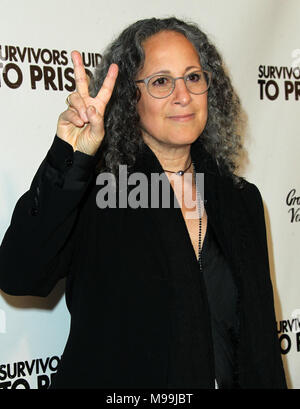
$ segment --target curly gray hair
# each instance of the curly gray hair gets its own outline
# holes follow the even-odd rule
[[[140,121],[136,106],[139,96],[139,91],[135,83],[136,75],[143,65],[145,58],[143,47],[143,42],[153,35],[159,32],[169,30],[181,33],[193,44],[199,56],[202,68],[212,72],[212,80],[208,95],[208,119],[204,130],[195,143],[201,143],[216,161],[221,173],[231,177],[237,185],[241,182],[241,178],[234,174],[237,167],[237,158],[242,147],[241,138],[237,131],[240,114],[240,101],[234,90],[229,77],[225,72],[221,56],[214,45],[208,40],[207,35],[200,30],[196,24],[184,22],[173,17],[163,19],[151,18],[138,21],[128,27],[107,47],[91,81],[90,92],[92,96],[96,95],[102,84],[111,63],[116,63],[119,67],[119,73],[114,91],[105,111],[105,136],[100,149],[102,154],[99,163],[107,171],[117,174],[119,164],[134,165],[135,159],[143,144],[141,130],[139,125]]]

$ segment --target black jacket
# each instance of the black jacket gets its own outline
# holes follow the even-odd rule
[[[70,333],[61,363],[52,386],[56,388],[167,388],[171,356],[171,351],[183,330],[188,336],[181,342],[182,353],[177,355],[183,372],[179,387],[202,388],[213,388],[215,375],[208,302],[205,287],[180,208],[137,208],[123,207],[100,209],[97,205],[97,194],[100,188],[95,182],[94,167],[97,159],[73,150],[71,146],[56,136],[29,189],[18,201],[0,249],[0,287],[9,294],[47,296],[60,278],[66,276],[66,302],[71,315]],[[263,206],[260,194],[255,185],[245,181],[243,189],[236,187],[230,178],[221,175],[208,153],[196,142],[191,149],[197,172],[205,173],[205,202],[207,215],[232,270],[238,291],[239,336],[236,345],[236,360],[235,364],[236,386],[243,388],[286,388],[285,379],[276,330],[272,286],[270,278]],[[145,144],[144,152],[139,156],[133,171],[143,172],[149,180],[152,172],[163,172],[157,158]]]

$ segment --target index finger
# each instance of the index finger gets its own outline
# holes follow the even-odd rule
[[[89,96],[88,83],[87,75],[82,61],[81,54],[77,51],[72,51],[71,55],[73,63],[74,68],[75,82],[77,91],[81,96],[81,97],[85,98]]]
[[[96,97],[96,99],[100,102],[105,106],[106,106],[112,94],[118,74],[118,65],[114,63],[113,62],[110,66],[106,76],[102,85]]]

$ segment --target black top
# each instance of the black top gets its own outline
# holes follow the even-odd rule
[[[208,301],[210,317],[212,338],[212,348],[215,366],[215,376],[219,389],[231,389],[235,387],[234,381],[235,345],[235,340],[237,336],[237,291],[229,265],[222,252],[212,226],[208,223],[202,251],[202,262],[203,270],[198,277],[203,284]],[[173,272],[170,278],[171,293],[172,329],[168,369],[168,388],[198,388],[199,381],[197,353],[201,345],[197,336],[201,333],[201,322],[194,322],[194,312],[201,307],[201,295],[191,298],[188,302],[182,299],[188,291],[188,285],[182,278],[182,274],[177,274]]]
[[[99,209],[96,204],[100,187],[95,181],[93,169],[94,158],[87,158],[73,151],[72,146],[56,137],[47,156],[39,168],[28,190],[17,202],[10,225],[0,246],[0,288],[9,294],[47,296],[61,277],[66,276],[66,301],[71,317],[70,333],[57,372],[52,381],[52,388],[127,388],[165,388],[170,385],[191,388],[214,388],[215,370],[209,315],[215,308],[209,308],[204,281],[197,262],[180,209],[154,208],[115,208]],[[238,382],[241,388],[286,388],[277,334],[271,282],[269,272],[265,225],[262,199],[256,186],[247,182],[238,190],[229,179],[207,165],[209,155],[198,145],[192,145],[191,152],[204,174],[206,211],[219,243],[234,272],[239,298]],[[163,171],[155,155],[150,153],[141,157],[139,171],[151,178],[151,174]],[[171,361],[183,370],[174,373],[180,378],[168,379]],[[216,309],[215,318],[221,316]],[[218,301],[218,297],[208,297]]]
[[[210,309],[215,363],[216,380],[220,389],[225,388],[234,388],[234,373],[235,351],[237,332],[237,291],[229,265],[222,252],[210,223],[208,223],[205,237],[203,245],[202,256],[203,269],[202,273],[205,282]]]

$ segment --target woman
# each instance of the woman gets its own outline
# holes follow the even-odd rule
[[[142,20],[128,27],[108,48],[97,71],[89,93],[87,80],[79,52],[72,53],[77,91],[67,98],[68,109],[60,115],[56,136],[30,187],[17,203],[10,226],[1,245],[0,262],[0,283],[3,290],[11,294],[46,296],[60,278],[66,276],[66,302],[71,315],[70,335],[51,388],[215,388],[215,380],[219,388],[286,388],[276,331],[272,289],[270,278],[262,200],[256,187],[234,174],[240,143],[236,130],[239,110],[239,102],[223,69],[221,59],[215,48],[195,25],[170,18]],[[148,183],[146,192],[153,192],[152,174],[163,175],[157,206],[150,206],[149,198],[144,206],[131,206],[134,189],[126,185],[127,205],[121,202],[121,165],[125,164],[130,175],[144,174]],[[118,177],[117,206],[99,206],[99,177],[106,171]],[[170,206],[164,206],[163,197],[166,180],[174,188],[169,190]],[[204,197],[197,176],[204,173]],[[197,216],[190,217],[190,209],[198,210]]]

